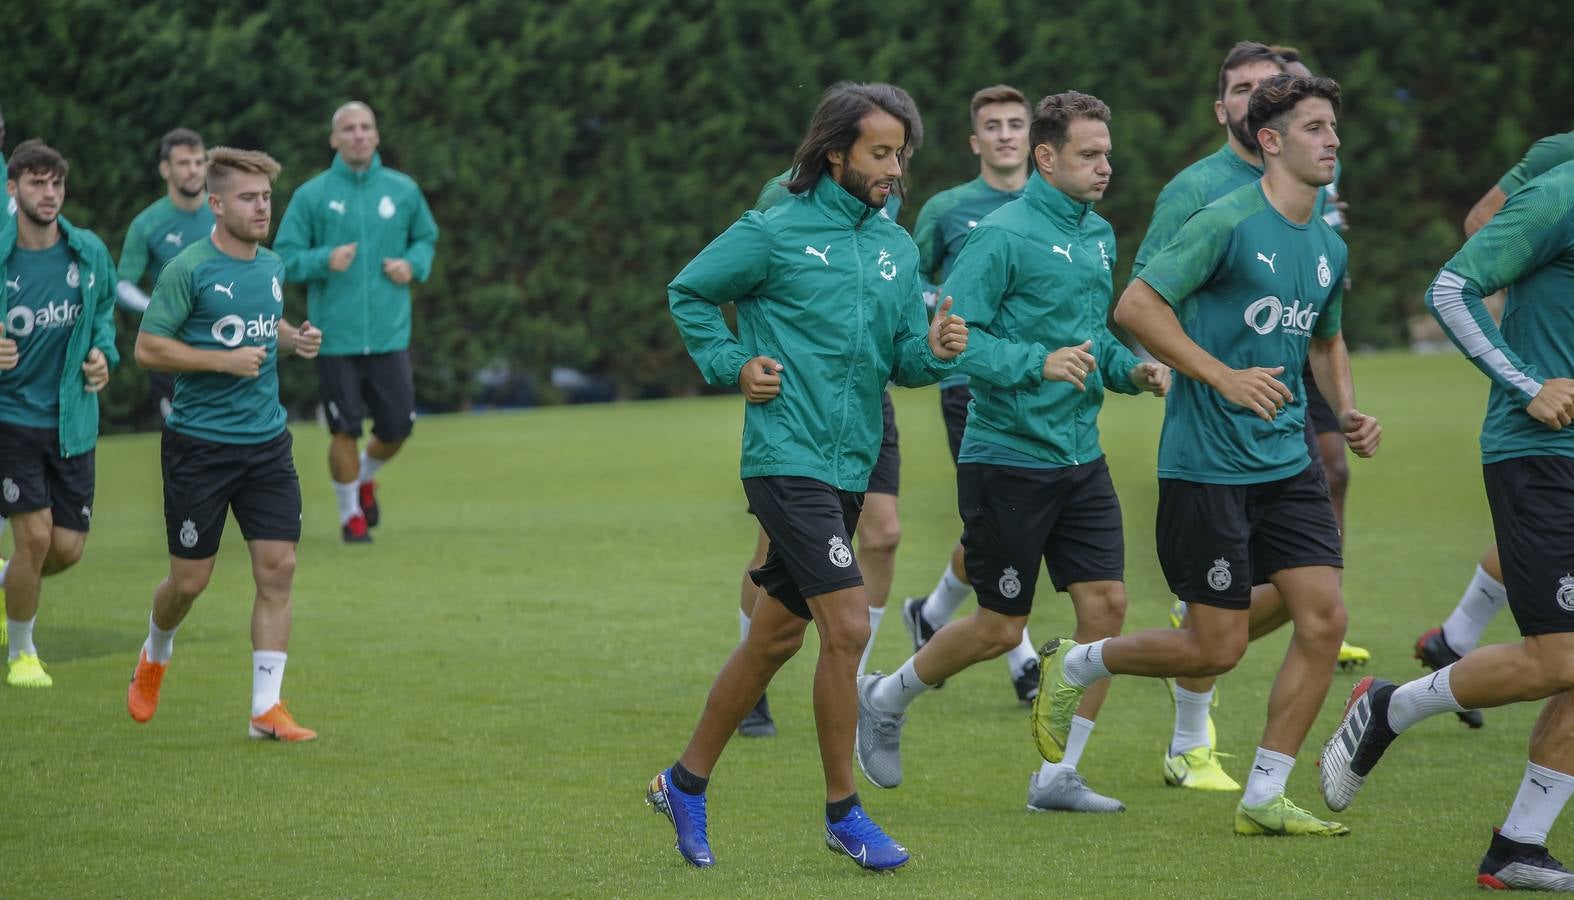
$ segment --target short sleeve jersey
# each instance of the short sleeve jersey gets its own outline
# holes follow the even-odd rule
[[[1152,258],[1139,277],[1172,304],[1186,333],[1200,347],[1232,369],[1284,366],[1279,377],[1295,399],[1269,423],[1231,403],[1207,385],[1176,372],[1166,408],[1159,449],[1159,477],[1209,483],[1234,484],[1262,483],[1296,475],[1310,462],[1303,436],[1306,407],[1301,377],[1311,338],[1331,339],[1340,329],[1347,250],[1342,240],[1317,214],[1303,225],[1286,220],[1266,199],[1259,182],[1238,189],[1202,209],[1181,228],[1174,241]]]
[[[278,322],[283,312],[284,263],[277,254],[260,246],[253,260],[242,260],[223,253],[210,238],[204,238],[171,260],[160,276],[140,329],[156,336],[172,338],[198,349],[224,351],[246,346],[265,347],[266,355],[257,378],[243,378],[217,372],[185,372],[177,374],[172,411],[166,423],[175,431],[204,440],[229,444],[257,444],[275,437],[286,428],[286,413],[280,402],[277,369]]]
[[[83,310],[80,269],[64,237],[45,250],[14,249],[6,265],[5,337],[17,343],[18,365],[10,371],[0,371],[0,422],[34,428],[57,429],[59,421],[59,398],[65,358],[72,331]]]
[[[1512,168],[1499,180],[1498,185],[1505,195],[1511,195],[1532,180],[1563,163],[1574,160],[1574,131],[1547,136],[1535,142],[1528,150],[1523,159]]]
[[[125,237],[117,269],[120,278],[135,284],[140,283],[145,273],[150,273],[155,283],[164,266],[184,249],[210,235],[214,225],[214,216],[206,202],[189,212],[179,209],[165,196],[154,202],[134,218]]]

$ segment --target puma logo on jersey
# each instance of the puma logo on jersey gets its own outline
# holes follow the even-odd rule
[[[213,290],[226,295],[232,300],[234,300],[233,291],[234,281],[226,285],[222,285],[215,282],[212,286]]]
[[[1270,256],[1264,256],[1260,251],[1256,255],[1256,259],[1263,262],[1268,265],[1271,273],[1276,274],[1275,261],[1277,254],[1276,252]]]
[[[177,232],[166,233],[164,241],[173,245],[178,248],[183,246],[183,238],[181,234]]]
[[[343,201],[337,200],[333,200],[328,203],[328,207],[330,210],[342,215],[345,214],[346,209]]]
[[[20,292],[20,276],[18,276],[13,279],[9,279],[5,281],[6,286],[13,291]]]
[[[1067,247],[1063,247],[1056,245],[1052,245],[1052,253],[1057,253],[1065,256],[1069,263],[1072,261],[1072,257],[1069,251],[1069,244]]]
[[[822,263],[828,266],[827,253],[828,255],[829,245],[823,250],[817,250],[811,246],[805,246],[805,254],[816,256],[821,259]]]

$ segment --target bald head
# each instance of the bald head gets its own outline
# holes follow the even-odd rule
[[[338,108],[332,118],[330,144],[353,170],[361,171],[368,167],[378,147],[379,137],[374,114],[368,105],[360,101],[350,101]]]

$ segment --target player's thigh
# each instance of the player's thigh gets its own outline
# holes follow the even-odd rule
[[[1574,460],[1551,456],[1525,456],[1484,465],[1484,479],[1496,537],[1496,546],[1509,604],[1522,635],[1529,636],[1574,632],[1574,559]]]
[[[48,433],[43,429],[36,429],[0,422],[0,514],[9,519],[28,513],[52,509],[51,483],[49,477],[50,457],[53,453]]]
[[[1251,556],[1254,583],[1267,583],[1280,570],[1310,567],[1342,568],[1341,539],[1328,488],[1320,463],[1313,462],[1296,475],[1266,484],[1251,486],[1248,513],[1252,521]]]
[[[362,383],[367,409],[373,421],[373,433],[380,441],[392,443],[404,440],[412,433],[416,417],[412,367],[408,350],[403,350],[362,357]]]
[[[1187,603],[1245,612],[1250,606],[1251,585],[1251,525],[1247,512],[1247,486],[1213,484],[1173,479],[1160,479],[1156,524],[1156,539],[1160,564],[1172,593]],[[1188,610],[1188,622],[1197,614],[1195,605]],[[1244,629],[1246,617],[1241,615],[1241,624]]]
[[[359,357],[351,356],[319,356],[314,361],[319,384],[319,395],[330,432],[358,438],[362,432],[362,424],[366,416],[366,407],[362,393]]]
[[[92,517],[96,483],[96,451],[89,452],[63,459],[57,454],[48,460],[47,474],[55,527],[85,534],[89,531]]]
[[[1036,592],[1040,561],[1054,521],[1052,470],[1038,470],[979,463],[962,463],[957,466],[958,506],[964,525],[961,541],[968,578],[975,589],[979,607],[1009,617],[1029,616]]]
[[[231,497],[245,474],[244,447],[202,440],[166,428],[161,437],[161,464],[163,475],[163,497],[168,551],[173,558],[199,560],[215,556],[220,545]]]
[[[1101,458],[1093,462],[1064,469],[1064,487],[1059,491],[1058,508],[1044,551],[1046,567],[1057,591],[1067,591],[1071,584],[1122,582],[1124,577],[1124,532],[1120,503],[1105,460]]]
[[[814,479],[792,476],[767,476],[742,480],[751,507],[771,542],[764,563],[749,574],[755,583],[797,615],[807,619],[813,617],[805,598],[861,586],[864,580],[851,548],[852,535],[856,532],[863,499],[862,495],[842,491]]]
[[[293,436],[287,430],[261,444],[249,445],[245,461],[245,473],[232,495],[230,504],[243,536],[249,542],[280,542],[293,544],[299,540],[301,529],[302,501],[298,476],[293,461]]]

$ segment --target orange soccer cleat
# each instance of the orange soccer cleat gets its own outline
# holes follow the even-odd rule
[[[248,736],[253,739],[267,739],[290,742],[306,741],[316,739],[317,733],[301,726],[295,721],[287,709],[285,704],[282,700],[262,714],[251,719]]]
[[[127,707],[131,716],[136,722],[145,723],[153,717],[157,708],[162,680],[168,668],[168,663],[161,664],[152,662],[148,659],[145,648],[139,651],[139,658],[128,688],[127,699]]]

